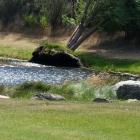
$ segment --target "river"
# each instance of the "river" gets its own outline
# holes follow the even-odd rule
[[[25,82],[33,82],[40,81],[44,82],[48,84],[61,84],[65,82],[66,81],[77,81],[85,79],[90,76],[94,74],[89,71],[84,69],[76,68],[62,68],[50,66],[46,66],[32,63],[26,62],[28,61],[23,61],[16,59],[8,59],[0,58],[0,85],[6,85],[10,86],[24,83]]]

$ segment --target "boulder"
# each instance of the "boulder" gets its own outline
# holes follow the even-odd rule
[[[129,103],[138,102],[140,100],[134,99],[128,99],[127,102]]]
[[[134,81],[130,80],[128,81],[122,81],[118,83],[114,86],[114,88],[116,92],[118,99],[128,100],[129,99],[135,99],[140,100],[140,81]]]
[[[0,95],[0,99],[10,99],[10,97],[8,96]]]
[[[109,103],[109,100],[102,98],[96,98],[92,101],[94,102],[99,103]]]
[[[40,93],[36,95],[36,99],[45,100],[43,99],[47,100],[46,99],[48,100],[55,101],[61,101],[66,99],[62,96],[56,94],[48,93],[47,94],[43,93]]]
[[[43,46],[42,46],[38,48],[33,52],[33,56],[30,61],[30,62],[46,65],[54,66],[63,67],[75,67],[77,68],[82,66],[82,65],[79,58],[78,58],[71,54],[66,51],[57,49],[48,49]]]

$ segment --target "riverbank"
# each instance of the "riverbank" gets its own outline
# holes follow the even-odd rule
[[[122,59],[113,59],[104,57],[93,53],[80,51],[76,51],[75,54],[81,59],[85,66],[91,69],[93,69],[99,71],[107,71],[123,72],[127,72],[131,73],[140,74],[140,60]],[[0,45],[0,57],[5,57],[16,58],[20,59],[27,60],[31,59],[32,55],[32,53],[34,50],[34,48],[23,48],[10,46],[6,46]]]

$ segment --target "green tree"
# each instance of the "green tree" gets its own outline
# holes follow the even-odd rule
[[[82,44],[90,35],[99,30],[112,31],[124,31],[127,33],[125,34],[134,35],[134,34],[137,35],[137,37],[140,30],[140,21],[139,23],[140,17],[139,4],[139,0],[116,0],[118,1],[110,0],[87,0],[86,3],[85,10],[81,19],[81,21],[79,25],[74,32],[71,37],[68,43],[68,47],[73,50],[77,49],[81,43]]]

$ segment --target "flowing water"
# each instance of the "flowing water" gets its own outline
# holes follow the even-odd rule
[[[25,82],[37,81],[41,81],[46,83],[49,84],[60,84],[65,82],[66,81],[76,81],[80,80],[85,79],[90,76],[94,74],[90,72],[90,71],[77,68],[61,68],[49,66],[47,66],[31,63],[14,59],[0,59],[0,85],[12,85],[21,84]]]

